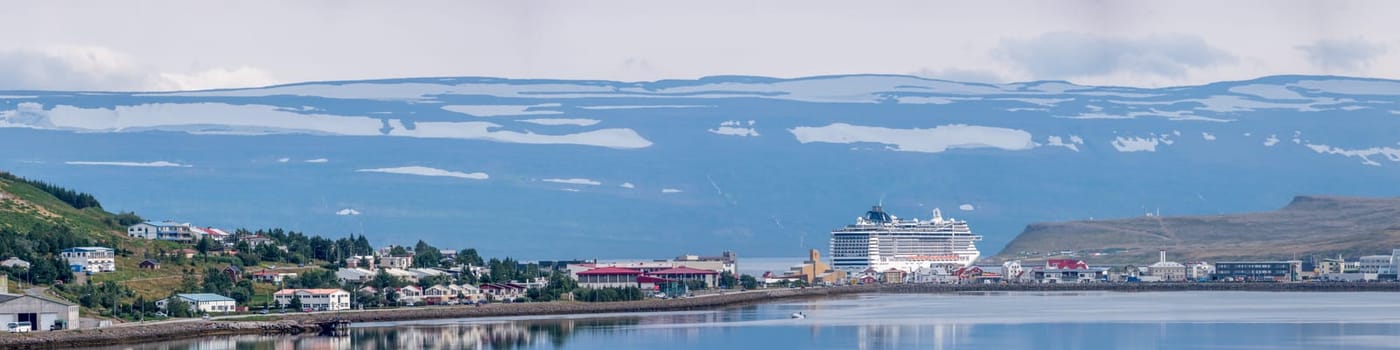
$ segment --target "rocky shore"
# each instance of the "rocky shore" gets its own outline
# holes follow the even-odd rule
[[[456,318],[635,312],[700,310],[785,299],[868,293],[973,293],[996,292],[1088,292],[1093,291],[1134,292],[1210,291],[1323,292],[1400,292],[1400,283],[1126,283],[1112,284],[1097,283],[1093,284],[1009,284],[953,285],[921,284],[852,286],[796,289],[772,289],[679,299],[597,303],[569,302],[494,304],[483,306],[447,306],[279,315],[281,320],[265,322],[231,321],[199,321],[123,326],[107,328],[0,335],[0,349],[39,349],[77,347],[149,342],[216,335],[259,334],[295,334],[320,331],[319,324],[330,321],[377,322]]]

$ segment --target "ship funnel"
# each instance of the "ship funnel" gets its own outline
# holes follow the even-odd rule
[[[932,221],[936,223],[940,223],[943,222],[943,218],[941,214],[941,210],[938,208],[934,208],[932,211]]]

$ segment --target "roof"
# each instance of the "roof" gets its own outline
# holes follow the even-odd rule
[[[673,282],[673,280],[669,279],[651,276],[638,276],[636,282],[641,283],[664,283]]]
[[[140,264],[144,264],[149,263],[154,264],[158,264],[160,263],[156,260],[152,259],[146,259],[142,261],[141,260]]]
[[[312,294],[332,294],[341,292],[345,291],[338,289],[283,289],[276,292],[275,295],[288,295],[296,293],[301,292]]]
[[[13,300],[19,299],[27,297],[37,299],[42,301],[60,304],[70,306],[77,305],[66,301],[53,299],[46,297],[30,295],[0,294],[0,304],[4,304]]]
[[[88,246],[90,247],[75,247],[64,249],[63,248],[62,252],[72,252],[93,251],[114,251],[110,248],[100,247]]]
[[[686,267],[682,266],[683,267],[679,267],[662,270],[654,271],[648,274],[653,275],[669,275],[692,274],[717,274],[719,273],[712,270],[708,270],[691,268]]]
[[[193,293],[189,294],[176,294],[180,298],[192,300],[196,302],[214,302],[223,301],[234,302],[235,300],[231,298],[216,294],[208,293]]]
[[[186,226],[189,224],[183,224],[172,221],[164,221],[160,222],[152,221],[147,221],[140,224],[142,224],[159,227],[171,227]]]
[[[576,273],[579,275],[641,275],[640,271],[631,269],[614,267],[602,267]]]

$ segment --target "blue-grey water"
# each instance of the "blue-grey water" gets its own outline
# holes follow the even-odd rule
[[[1090,292],[1086,293],[984,293],[949,295],[900,295],[876,294],[824,299],[794,300],[708,311],[571,316],[490,318],[356,324],[348,336],[249,336],[219,337],[119,347],[139,349],[569,349],[1140,349],[1400,349],[1400,294],[1384,293],[1167,292],[1159,293]],[[791,319],[793,312],[805,312],[807,319]]]

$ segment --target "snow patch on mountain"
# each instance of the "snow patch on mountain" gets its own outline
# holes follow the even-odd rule
[[[482,172],[476,172],[468,173],[421,166],[407,166],[403,167],[382,168],[366,169],[359,169],[355,172],[361,172],[380,173],[410,175],[440,177],[449,177],[476,180],[485,180],[489,179],[489,175]]]
[[[64,164],[73,165],[84,165],[107,166],[138,167],[182,167],[187,168],[193,166],[173,162],[163,161],[139,162],[115,161],[68,161]]]
[[[473,116],[482,117],[533,115],[563,114],[563,112],[552,110],[535,110],[538,108],[550,108],[559,107],[561,104],[553,103],[546,104],[526,105],[450,105],[442,106],[441,109]]]
[[[1079,152],[1079,145],[1083,145],[1083,139],[1075,135],[1070,135],[1068,141],[1060,136],[1050,135],[1052,136],[1047,136],[1047,141],[1046,146],[1061,147],[1067,148],[1075,152]]]
[[[1330,80],[1303,80],[1290,85],[1318,92],[1338,94],[1361,95],[1400,95],[1400,82],[1392,81],[1348,80],[1336,79]]]
[[[1119,136],[1111,143],[1118,152],[1155,152],[1160,140],[1156,137],[1151,137],[1147,138],[1139,137],[1127,137]]]
[[[546,178],[539,181],[545,182],[565,184],[582,185],[597,186],[603,184],[600,182],[595,180],[584,178]]]
[[[1393,162],[1400,162],[1400,148],[1384,147],[1373,147],[1362,149],[1347,149],[1321,144],[1314,144],[1308,143],[1305,146],[1320,154],[1330,154],[1339,155],[1347,157],[1356,157],[1362,159],[1362,164],[1374,166],[1379,166],[1382,164],[1371,159],[1372,156],[1381,156]]]
[[[1033,149],[1035,145],[1029,132],[1016,129],[958,124],[944,125],[926,129],[903,129],[854,125],[843,123],[834,123],[825,126],[815,127],[796,127],[789,130],[800,143],[829,143],[846,144],[867,142],[891,145],[888,149],[899,151],[937,153],[959,148],[995,148],[1014,151]]]
[[[399,119],[391,119],[389,123],[388,135],[427,138],[446,138],[486,140],[500,142],[530,144],[571,144],[623,149],[647,148],[653,143],[631,129],[625,128],[598,129],[579,133],[555,135],[505,130],[499,124],[487,122],[417,122],[412,129],[407,128]]]
[[[755,121],[753,120],[748,120],[746,124],[737,120],[731,120],[727,121],[721,122],[718,128],[707,129],[708,132],[721,135],[742,136],[746,137],[749,136],[760,136],[754,127]]]
[[[1231,92],[1255,96],[1267,99],[1278,100],[1299,100],[1307,98],[1289,89],[1285,86],[1266,84],[1251,84],[1232,87],[1228,90]]]
[[[520,122],[542,125],[553,126],[569,125],[580,126],[591,126],[599,123],[600,121],[595,119],[573,118],[543,118],[541,119],[529,119],[517,120]]]

